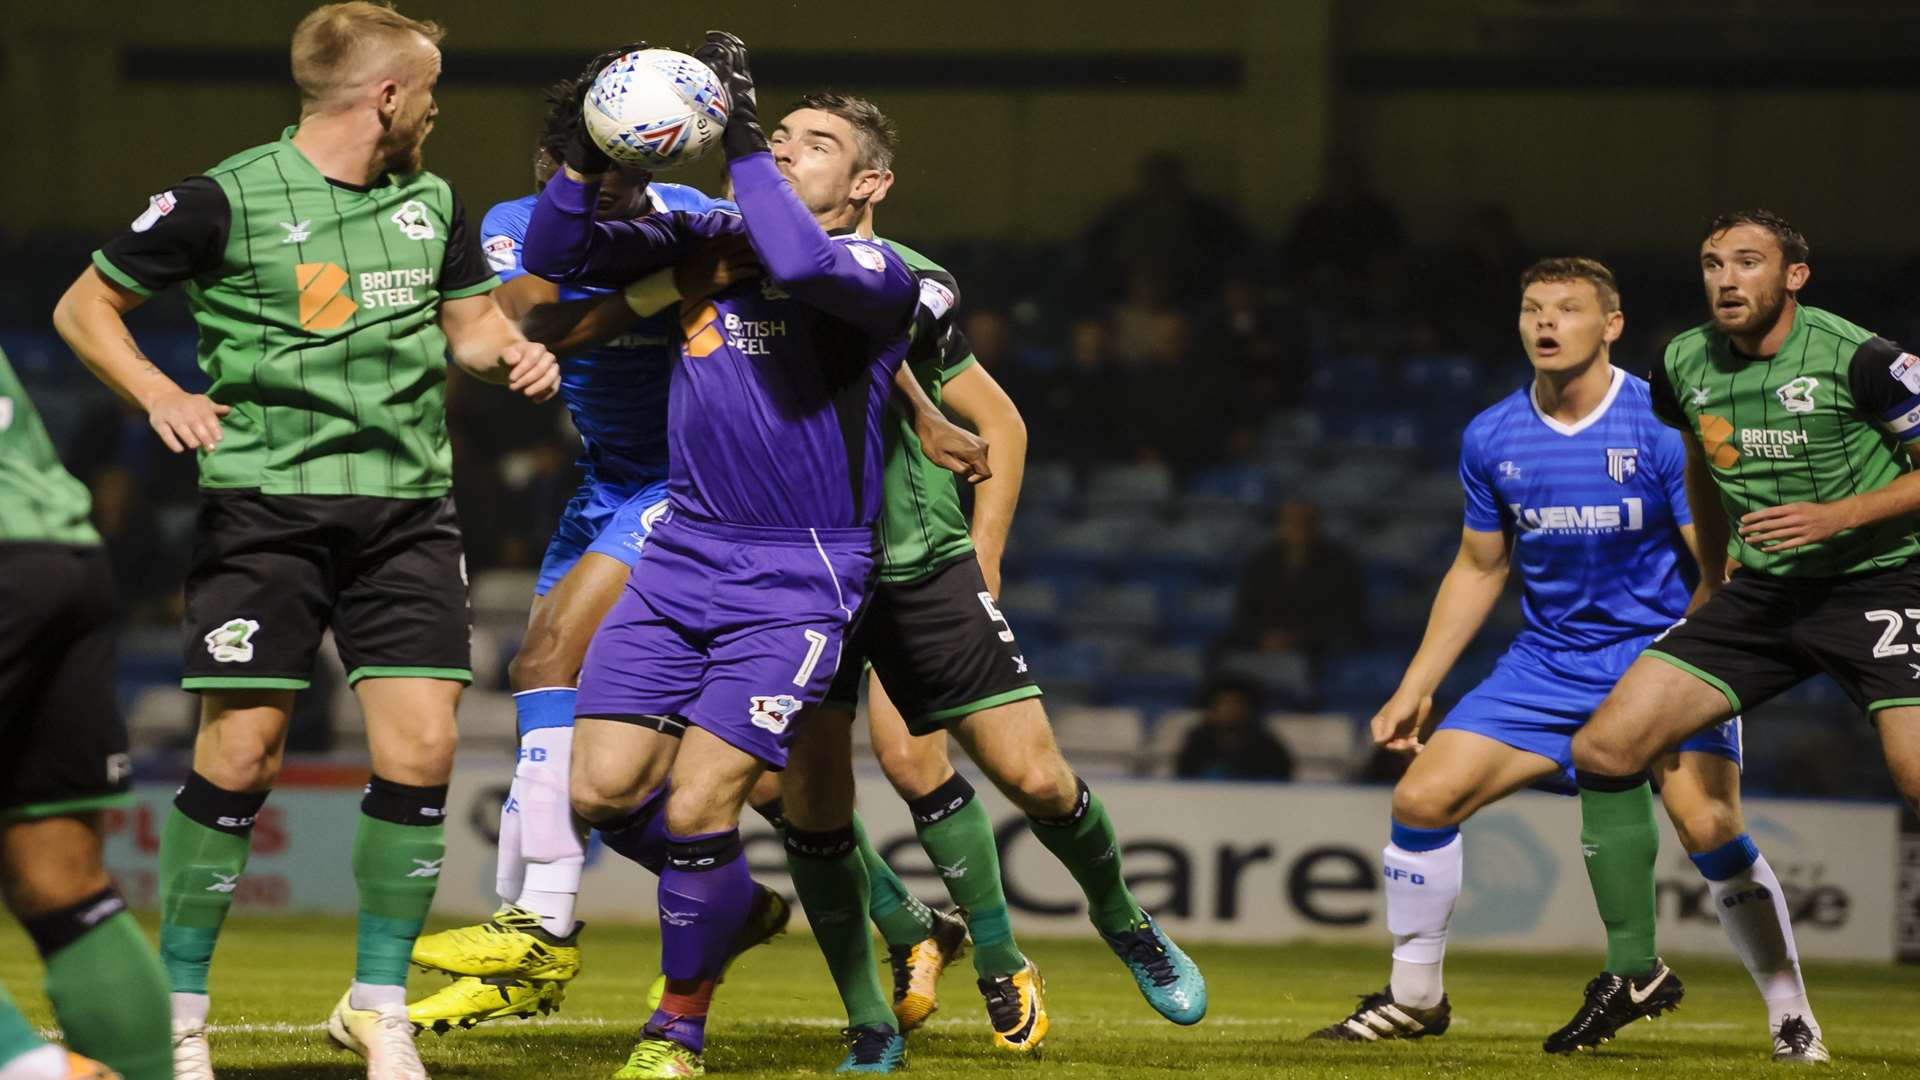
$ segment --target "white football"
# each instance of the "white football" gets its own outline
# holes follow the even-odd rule
[[[584,117],[589,133],[599,147],[617,164],[662,171],[687,164],[703,156],[718,140],[726,124],[730,103],[713,70],[691,56],[667,49],[647,49],[627,53],[601,70],[585,97]]]

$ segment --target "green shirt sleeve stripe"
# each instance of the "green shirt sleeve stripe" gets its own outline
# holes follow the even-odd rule
[[[143,285],[111,262],[103,251],[97,250],[92,253],[91,262],[105,276],[119,285],[143,297],[150,297],[154,295],[153,290]]]

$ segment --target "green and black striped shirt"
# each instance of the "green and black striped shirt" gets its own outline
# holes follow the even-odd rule
[[[430,172],[383,176],[364,189],[329,180],[292,144],[290,127],[279,140],[244,151],[158,195],[127,231],[94,253],[94,265],[117,284],[143,295],[184,283],[199,330],[198,361],[212,380],[209,397],[231,407],[218,448],[199,457],[202,488],[256,489],[264,493],[429,498],[447,493],[452,470],[445,418],[446,341],[439,325],[440,302],[486,292],[497,285],[450,185]]]
[[[0,543],[35,542],[98,545],[101,539],[89,521],[91,506],[89,491],[62,466],[38,413],[25,392],[4,352],[0,352]]]
[[[1826,311],[1802,305],[1780,350],[1771,357],[1749,357],[1735,351],[1727,337],[1706,323],[1674,338],[1651,375],[1654,411],[1663,421],[1696,437],[1708,461],[1724,511],[1734,525],[1727,554],[1748,570],[1780,577],[1831,577],[1902,565],[1920,554],[1920,521],[1902,517],[1842,533],[1819,543],[1773,554],[1748,544],[1738,536],[1738,522],[1746,513],[1796,502],[1828,503],[1885,486],[1912,468],[1906,448],[1920,441],[1920,360],[1894,343]]]

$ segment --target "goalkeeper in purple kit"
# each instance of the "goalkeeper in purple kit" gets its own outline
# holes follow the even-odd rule
[[[529,225],[522,261],[529,271],[550,279],[619,286],[676,261],[701,240],[745,232],[766,276],[681,308],[682,343],[669,400],[670,505],[586,656],[577,703],[572,795],[576,813],[609,833],[643,829],[662,834],[668,854],[659,893],[666,992],[620,1077],[697,1075],[713,987],[754,899],[737,829],[740,808],[763,769],[782,769],[811,709],[824,697],[873,576],[882,462],[881,424],[919,294],[918,280],[893,250],[852,235],[865,204],[885,192],[881,172],[847,168],[862,151],[852,125],[824,122],[776,160],[758,123],[744,45],[716,32],[698,52],[729,90],[731,113],[723,140],[739,213],[670,213],[629,221],[594,221],[598,176],[609,161],[581,131],[570,142],[565,170],[544,188]],[[844,948],[866,948],[865,879],[852,839],[850,761],[830,770],[800,768],[782,777],[797,875],[844,896],[861,933]],[[903,1044],[871,961],[854,972],[874,985],[840,989],[853,1006],[846,1068],[888,1072],[903,1062]]]

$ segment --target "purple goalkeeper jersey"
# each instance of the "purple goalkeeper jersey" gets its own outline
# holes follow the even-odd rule
[[[681,304],[682,342],[674,368],[668,405],[669,491],[678,510],[723,523],[772,527],[848,528],[872,526],[882,505],[882,421],[896,371],[906,355],[909,324],[919,296],[917,280],[901,258],[885,245],[849,235],[828,236],[812,218],[766,152],[736,159],[729,164],[739,211],[671,212],[630,220],[594,220],[596,189],[558,174],[544,187],[528,226],[522,258],[525,269],[547,279],[617,287],[677,261],[701,241],[744,232],[766,274],[708,299]]]

